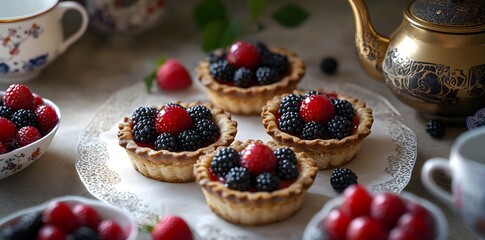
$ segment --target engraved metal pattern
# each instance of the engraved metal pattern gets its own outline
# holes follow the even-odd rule
[[[409,8],[412,15],[422,20],[440,25],[455,26],[473,26],[485,24],[485,1],[481,0],[463,0],[459,1],[445,0],[418,0],[411,4]]]

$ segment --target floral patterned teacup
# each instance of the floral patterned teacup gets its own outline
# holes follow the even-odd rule
[[[70,1],[64,2],[58,2],[58,0],[17,0],[13,1],[0,1],[0,84],[7,84],[23,82],[36,77],[41,71],[45,67],[68,48],[72,44],[80,38],[85,31],[88,24],[88,16],[86,10],[78,3]],[[62,16],[69,10],[74,10],[80,13],[82,21],[78,30],[70,36],[64,39],[64,33],[62,25]]]

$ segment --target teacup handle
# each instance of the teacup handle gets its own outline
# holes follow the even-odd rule
[[[62,21],[62,18],[64,14],[65,14],[67,10],[75,10],[79,12],[81,16],[82,20],[81,21],[81,25],[77,31],[65,40],[61,46],[59,48],[59,53],[63,53],[66,49],[76,41],[83,35],[87,28],[89,20],[88,15],[86,11],[82,5],[76,2],[71,1],[67,1],[65,2],[60,2],[58,6],[60,8],[59,17],[59,21]]]
[[[446,172],[451,177],[451,169],[449,164],[449,160],[444,158],[433,158],[426,161],[422,169],[421,174],[421,179],[425,187],[434,195],[440,200],[449,206],[453,206],[453,198],[451,194],[442,188],[434,181],[433,177],[433,173],[437,170],[442,170]]]

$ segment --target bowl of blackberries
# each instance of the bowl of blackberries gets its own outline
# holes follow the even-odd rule
[[[55,198],[40,205],[25,209],[10,215],[0,220],[0,239],[12,240],[47,239],[66,239],[79,240],[83,239],[118,240],[132,240],[136,239],[138,232],[138,227],[132,215],[125,210],[97,200],[76,196],[65,196],[63,197]]]
[[[0,179],[8,177],[24,169],[40,158],[49,146],[59,126],[61,115],[59,109],[53,102],[34,93],[26,86],[21,84],[13,84],[4,92],[0,90]]]

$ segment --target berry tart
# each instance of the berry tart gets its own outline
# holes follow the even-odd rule
[[[314,162],[302,153],[296,153],[288,147],[279,146],[274,142],[264,143],[258,140],[249,140],[245,142],[236,141],[229,147],[219,147],[217,151],[203,156],[195,165],[194,170],[196,177],[196,181],[200,184],[208,205],[215,214],[230,222],[245,225],[262,225],[284,220],[288,218],[299,210],[306,194],[307,190],[313,183],[317,170]]]
[[[295,91],[291,94],[287,94],[276,96],[265,105],[261,114],[263,123],[267,133],[278,143],[292,147],[299,152],[305,152],[311,158],[315,160],[319,169],[335,168],[344,164],[356,157],[362,147],[362,140],[370,134],[373,121],[372,110],[366,106],[365,102],[339,94],[333,93],[328,94],[312,90],[307,92],[303,91]]]
[[[241,41],[233,43],[228,49],[219,49],[210,54],[210,56],[200,62],[197,68],[198,78],[205,88],[211,101],[222,108],[235,114],[252,115],[256,115],[260,113],[262,108],[266,102],[274,96],[293,91],[305,73],[305,65],[302,60],[298,58],[296,54],[284,49],[268,47],[261,43],[254,44]]]
[[[194,181],[193,164],[202,156],[214,152],[218,146],[228,146],[233,142],[237,131],[237,124],[227,112],[210,104],[204,104],[200,102],[185,103],[179,102],[166,104],[159,108],[147,107],[140,107],[133,112],[132,118],[125,117],[123,123],[119,124],[118,138],[120,144],[127,152],[135,169],[146,177],[165,182],[189,182]]]

